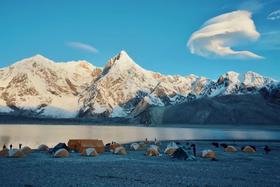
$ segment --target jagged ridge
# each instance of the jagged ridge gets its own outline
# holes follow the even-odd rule
[[[263,87],[269,90],[278,82],[253,72],[248,72],[243,75],[233,72],[228,72],[220,77],[215,81],[206,78],[193,75],[185,76],[167,76],[144,69],[134,62],[125,51],[121,51],[118,55],[109,60],[103,69],[96,67],[85,61],[77,61],[62,63],[56,63],[40,55],[35,56],[18,62],[8,67],[0,69],[0,112],[5,113],[14,113],[18,114],[66,118],[81,117],[135,117],[151,106],[162,106],[175,105],[206,97],[214,97],[228,95],[257,94]]]

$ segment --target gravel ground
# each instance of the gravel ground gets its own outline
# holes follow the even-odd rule
[[[232,186],[280,186],[280,142],[224,142],[232,145],[236,145],[239,148],[245,144],[255,145],[257,149],[257,153],[251,153],[251,154],[239,152],[235,153],[225,153],[222,148],[214,148],[209,142],[203,141],[193,141],[197,146],[198,151],[209,148],[217,152],[218,161],[213,161],[197,157],[197,161],[185,161],[175,160],[165,155],[158,157],[148,157],[144,156],[144,151],[129,151],[127,156],[112,155],[114,154],[107,152],[96,157],[83,157],[76,153],[71,153],[70,157],[66,158],[53,158],[48,154],[35,151],[23,158],[0,158],[0,186],[23,186],[27,187],[36,186],[133,186]],[[267,144],[273,149],[271,153],[265,154],[262,147]],[[163,143],[161,148],[165,148],[165,143]],[[182,145],[187,142],[181,141]]]

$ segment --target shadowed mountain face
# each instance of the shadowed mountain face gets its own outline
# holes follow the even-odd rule
[[[171,106],[163,107],[149,107],[136,118],[138,122],[146,124],[280,124],[280,90],[278,89],[277,93],[271,93],[275,95],[263,95],[263,93],[258,94],[244,95],[230,95],[211,98],[202,98],[189,102]]]
[[[6,115],[53,118],[84,118],[91,119],[126,118],[138,123],[238,123],[246,122],[251,123],[271,123],[278,120],[274,115],[279,115],[277,98],[279,99],[279,86],[277,81],[252,72],[241,74],[230,71],[220,76],[217,81],[193,75],[185,76],[168,76],[146,70],[134,62],[124,50],[117,55],[110,59],[104,68],[95,67],[85,61],[81,61],[62,63],[56,63],[40,55],[25,59],[5,68],[0,69],[0,113]]]

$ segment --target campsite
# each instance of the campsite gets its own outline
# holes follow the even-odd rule
[[[71,140],[65,143],[59,143],[52,148],[46,149],[47,145],[39,145],[38,149],[34,149],[29,153],[20,158],[10,157],[0,157],[0,163],[1,167],[0,176],[0,180],[4,186],[92,186],[117,186],[121,184],[124,186],[138,185],[147,186],[218,186],[222,181],[225,186],[268,186],[279,186],[280,184],[278,173],[280,154],[280,143],[273,141],[261,141],[257,142],[243,141],[225,141],[221,142],[201,141],[188,141],[184,140],[176,141],[145,140],[121,145],[114,141],[104,145],[102,140]],[[247,146],[257,151],[249,152],[244,151]],[[153,150],[159,154],[147,154],[148,150]],[[271,149],[267,152],[265,148],[267,145]],[[196,148],[194,153],[193,144]],[[172,148],[174,152],[170,154]],[[55,154],[60,154],[60,156],[55,156]],[[125,150],[124,154],[121,150]],[[200,176],[198,181],[197,176]]]

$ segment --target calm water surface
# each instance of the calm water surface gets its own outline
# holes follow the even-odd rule
[[[66,142],[70,139],[75,138],[95,138],[102,139],[104,143],[115,141],[121,143],[128,143],[128,142],[144,140],[146,138],[152,140],[156,138],[162,140],[179,140],[184,139],[188,140],[201,139],[208,139],[223,140],[227,139],[246,140],[280,140],[280,128],[271,129],[255,128],[235,128],[207,127],[170,128],[160,127],[154,127],[108,126],[70,125],[0,125],[0,147],[4,144],[8,145],[11,144],[17,145],[20,143],[34,148],[43,143],[49,146],[55,145],[59,142]]]

